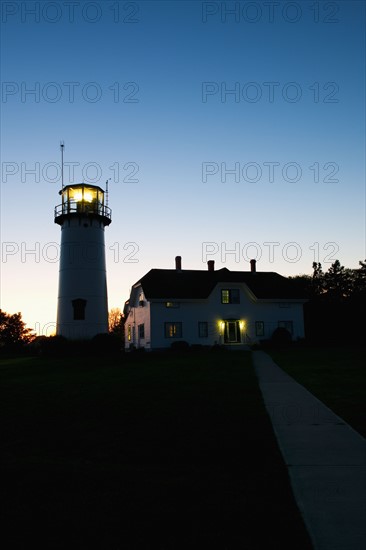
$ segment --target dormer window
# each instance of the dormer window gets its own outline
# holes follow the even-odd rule
[[[222,289],[221,292],[221,303],[224,304],[239,304],[240,302],[240,294],[239,289]]]
[[[144,307],[145,302],[144,301],[144,296],[142,292],[141,292],[139,296],[139,307]]]

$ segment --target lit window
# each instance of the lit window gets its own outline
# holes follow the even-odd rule
[[[166,301],[166,307],[169,308],[179,308],[180,306],[181,305],[177,302],[172,302],[168,301],[167,303]]]
[[[221,290],[221,303],[226,304],[239,304],[240,302],[240,294],[239,289],[225,289]]]
[[[139,337],[140,339],[144,339],[145,338],[144,325],[145,324],[140,324],[139,326],[138,324],[138,329]]]
[[[73,314],[73,319],[76,320],[85,320],[85,310],[87,301],[84,299],[74,299],[76,300],[72,300]]]
[[[128,333],[127,335],[128,341],[131,341],[131,326],[129,323],[128,328]]]
[[[182,323],[180,322],[166,322],[165,325],[165,337],[168,338],[181,338],[182,336]]]
[[[221,301],[223,304],[227,304],[230,303],[230,291],[228,290],[222,290],[221,293]]]
[[[206,322],[198,322],[198,336],[201,338],[207,338],[208,336],[208,323]]]

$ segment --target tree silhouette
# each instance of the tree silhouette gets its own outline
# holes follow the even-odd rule
[[[19,349],[28,344],[35,338],[35,335],[30,328],[26,328],[26,324],[22,321],[22,317],[20,312],[13,314],[8,314],[2,310],[0,310],[0,350],[12,350]]]
[[[124,333],[124,318],[122,312],[119,308],[112,308],[109,313],[109,320],[108,318],[109,326],[109,332],[118,336],[123,339]]]
[[[324,274],[322,268],[321,263],[313,262],[312,266],[313,270],[312,281],[312,295],[315,296],[320,296],[324,291]]]
[[[336,260],[330,267],[324,277],[324,287],[328,301],[334,301],[339,302],[349,297],[354,290],[354,270],[346,269],[340,264],[339,260]]]
[[[354,277],[354,286],[353,297],[357,298],[361,298],[366,299],[366,259],[365,262],[359,261],[360,268],[355,270]]]
[[[331,264],[327,272],[323,272],[321,264],[316,262],[312,263],[313,272],[310,287],[306,286],[307,282],[306,276],[301,276],[302,288],[309,290],[302,295],[308,298],[308,302],[304,306],[304,315],[306,336],[311,340],[320,341],[344,342],[348,340],[359,343],[364,341],[363,326],[359,321],[364,318],[364,314],[366,303],[366,262],[359,262],[360,269],[349,269],[344,267],[338,259]]]

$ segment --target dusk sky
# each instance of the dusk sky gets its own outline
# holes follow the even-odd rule
[[[109,177],[109,205],[112,210],[112,224],[105,229],[109,307],[123,307],[131,286],[151,268],[174,268],[174,257],[181,254],[183,269],[207,269],[207,260],[214,259],[216,269],[249,270],[249,258],[256,258],[258,271],[275,271],[283,275],[310,274],[313,260],[321,262],[325,271],[335,259],[352,269],[365,259],[365,2],[310,2],[201,2],[197,1],[147,2],[2,2],[1,197],[1,308],[9,313],[21,312],[26,325],[44,334],[51,334],[56,320],[60,227],[54,223],[54,207],[61,201],[60,140],[65,142],[65,184],[83,182],[104,186]]]

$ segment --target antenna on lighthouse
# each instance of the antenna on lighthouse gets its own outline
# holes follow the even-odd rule
[[[108,178],[106,181],[106,207],[108,207],[108,192],[109,194],[108,187],[108,183],[111,178]]]
[[[60,142],[61,156],[61,173],[62,187],[62,191],[64,187],[64,163],[63,159],[64,147],[64,141],[62,141]]]

